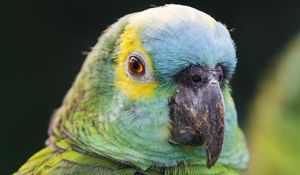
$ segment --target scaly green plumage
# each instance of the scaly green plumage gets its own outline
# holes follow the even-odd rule
[[[83,174],[87,173],[96,174],[133,174],[137,172],[145,174],[238,174],[239,170],[246,168],[249,158],[243,135],[237,124],[237,115],[228,84],[236,63],[234,47],[227,29],[207,15],[189,7],[177,5],[168,5],[125,16],[106,30],[88,56],[72,87],[66,96],[62,105],[55,113],[50,124],[47,148],[44,149],[22,166],[16,174],[73,174]],[[228,67],[223,92],[226,110],[225,123],[225,135],[223,149],[219,160],[215,166],[208,170],[205,164],[206,154],[203,146],[191,147],[176,145],[169,143],[171,124],[170,118],[169,101],[176,90],[174,75],[190,64],[199,64],[205,66],[212,67],[219,63],[221,63]],[[145,54],[147,77],[141,80],[129,76],[126,71],[127,52],[138,51]],[[184,48],[184,42],[192,36],[194,32],[200,34],[198,39],[193,38],[190,42],[200,42],[198,46],[190,49]],[[194,23],[200,26],[200,31],[189,27]],[[185,53],[190,56],[185,58],[174,57]],[[190,30],[181,31],[181,25],[185,26]],[[175,36],[181,34],[177,40],[171,42]],[[163,49],[155,49],[160,42]],[[181,53],[177,50],[181,43],[182,47]],[[167,54],[178,53],[172,58]],[[202,43],[201,37],[206,39],[206,43]],[[194,20],[197,16],[201,20]],[[166,29],[168,34],[163,34]]]

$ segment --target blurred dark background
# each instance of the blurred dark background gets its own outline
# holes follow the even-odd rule
[[[50,117],[54,109],[60,106],[62,100],[78,72],[85,57],[84,52],[90,50],[103,30],[122,16],[129,13],[168,3],[178,3],[192,6],[209,14],[216,19],[226,24],[229,29],[234,29],[232,36],[237,46],[237,53],[239,60],[236,74],[232,80],[233,93],[239,114],[240,125],[245,126],[247,121],[248,106],[255,92],[257,84],[266,68],[270,68],[274,62],[271,58],[285,45],[287,41],[297,33],[300,28],[300,1],[290,2],[286,1],[256,2],[213,1],[209,0],[155,1],[121,1],[111,0],[107,2],[86,0],[82,1],[34,0],[20,1],[22,0],[0,1],[0,67],[0,91],[1,95],[0,102],[0,175],[11,174],[33,154],[44,146],[44,142],[47,137],[47,128]]]

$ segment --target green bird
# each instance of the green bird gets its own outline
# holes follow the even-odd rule
[[[247,174],[280,175],[290,175],[299,174],[300,170],[299,162],[300,152],[300,137],[299,133],[300,119],[300,71],[299,67],[300,63],[300,32],[276,58],[276,64],[271,65],[269,70],[263,78],[258,90],[258,94],[254,101],[249,118],[250,120],[248,130],[250,149],[253,155],[253,160],[249,167],[249,170]]]
[[[236,109],[230,93],[229,82],[235,69],[237,61],[234,44],[226,27],[208,15],[191,7],[179,5],[167,5],[124,16],[106,30],[87,57],[83,66],[73,85],[67,94],[62,105],[53,115],[49,129],[49,137],[46,143],[46,147],[31,157],[15,174],[119,174],[125,175],[136,174],[175,174],[179,175],[206,174],[212,175],[217,174],[239,174],[239,170],[246,169],[249,158],[243,133],[238,126]]]

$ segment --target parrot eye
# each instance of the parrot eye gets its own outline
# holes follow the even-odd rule
[[[223,69],[221,65],[217,65],[216,68],[216,69],[218,72],[219,73],[217,79],[218,77],[218,81],[221,83],[223,81],[224,77],[223,73]]]
[[[130,73],[134,75],[141,76],[145,74],[145,69],[141,56],[135,53],[131,55],[130,55],[128,59],[129,59],[128,62],[128,69]]]
[[[218,81],[221,82],[223,81],[223,74],[221,73],[218,78]]]
[[[218,76],[218,81],[221,82],[222,82],[224,78],[223,73],[222,71],[221,71]]]

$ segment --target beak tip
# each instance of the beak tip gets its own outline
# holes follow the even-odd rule
[[[207,146],[209,145],[205,145],[207,157],[206,158],[206,165],[208,169],[209,169],[214,166],[217,161],[219,158],[221,151],[221,149],[215,150],[214,148],[213,150],[208,148],[211,148]]]
[[[209,170],[212,166],[214,166],[217,160],[217,159],[212,160],[207,158],[206,161],[206,165]]]

